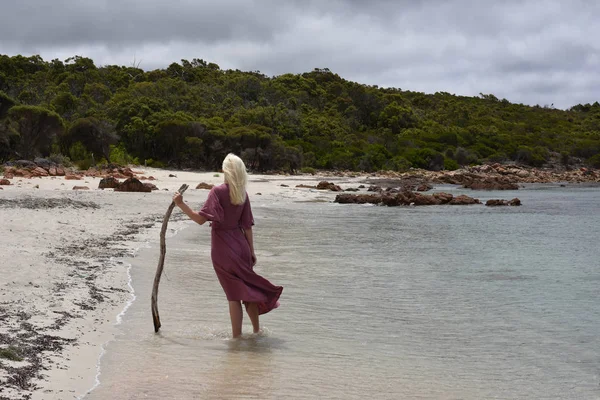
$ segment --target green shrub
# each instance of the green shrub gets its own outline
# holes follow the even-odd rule
[[[65,167],[70,167],[73,165],[69,157],[62,155],[64,154],[58,153],[53,153],[47,158],[51,161],[59,165],[61,165]]]
[[[591,157],[587,160],[588,165],[589,165],[595,168],[600,168],[600,154],[596,154],[595,156]]]
[[[450,158],[445,158],[444,161],[444,169],[447,170],[455,170],[459,169],[460,166],[459,165],[456,161]]]
[[[310,167],[304,167],[300,169],[300,171],[301,173],[314,175],[316,172],[316,170],[314,168]]]
[[[87,158],[91,158],[90,155],[83,144],[80,142],[75,142],[69,149],[69,155],[70,159],[75,161],[75,162],[87,159]]]
[[[122,143],[118,145],[111,145],[109,154],[110,162],[116,164],[124,166],[130,164],[139,165],[139,160],[129,155],[124,145]]]

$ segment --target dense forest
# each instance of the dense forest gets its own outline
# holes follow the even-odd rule
[[[0,56],[0,161],[46,157],[86,168],[95,163],[137,163],[160,167],[217,169],[226,153],[234,152],[242,156],[252,170],[346,169],[363,171],[390,170],[402,171],[412,167],[438,170],[485,162],[513,162],[540,167],[552,162],[567,166],[578,162],[600,168],[600,103],[577,105],[568,110],[518,104],[485,93],[475,97],[458,96],[443,92],[431,94],[365,85],[349,81],[326,69],[316,69],[311,72],[268,77],[257,71],[222,70],[218,65],[199,59],[170,64],[166,69],[145,71],[136,66],[96,66],[91,59],[77,56],[64,60],[45,61],[39,56]]]

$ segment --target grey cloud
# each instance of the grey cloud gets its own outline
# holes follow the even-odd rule
[[[443,91],[464,95],[492,93],[498,97],[529,104],[554,104],[559,107],[600,100],[599,84],[596,76],[600,63],[600,23],[600,3],[577,0],[520,1],[438,0],[330,0],[262,0],[192,1],[122,0],[68,1],[22,0],[3,7],[0,17],[0,53],[40,53],[47,59],[78,54],[92,57],[99,64],[130,64],[134,56],[143,59],[143,68],[162,68],[179,59],[203,58],[218,63],[221,67],[261,71],[268,75],[309,71],[316,67],[326,67],[348,79],[365,83],[428,92]]]

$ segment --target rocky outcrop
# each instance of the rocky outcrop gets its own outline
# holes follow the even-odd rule
[[[488,178],[481,180],[476,180],[463,184],[463,188],[468,188],[474,190],[518,190],[519,186],[517,184],[507,181],[509,180],[498,178]]]
[[[487,201],[485,205],[488,206],[518,206],[522,205],[520,199],[516,198],[515,198],[511,200],[495,199],[491,199]]]
[[[0,185],[11,185],[11,183],[9,179],[0,179]]]
[[[108,176],[100,180],[98,188],[101,189],[108,189],[112,188],[113,189],[119,186],[120,183],[119,180],[112,176]]]
[[[409,191],[399,192],[393,192],[389,191],[384,193],[372,194],[341,194],[337,195],[334,201],[341,204],[382,204],[388,206],[402,206],[413,205],[417,206],[428,205],[440,205],[444,204],[455,205],[460,205],[481,204],[480,200],[464,195],[455,197],[451,194],[447,193],[437,193],[432,195],[428,195],[416,192]]]
[[[133,177],[127,179],[114,189],[114,191],[123,192],[150,192],[153,190],[146,186],[140,181],[137,178]]]
[[[209,184],[204,182],[200,182],[196,187],[196,189],[200,189],[211,190],[214,186],[213,184]]]
[[[337,185],[336,185],[332,182],[322,181],[320,182],[319,182],[316,188],[320,190],[328,190],[338,192],[342,191],[341,187]]]

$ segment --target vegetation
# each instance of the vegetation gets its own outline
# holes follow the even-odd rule
[[[413,167],[432,169],[455,169],[473,163],[510,161],[539,167],[554,159],[568,165],[577,160],[600,166],[600,103],[577,105],[568,110],[513,104],[489,94],[473,97],[457,96],[446,93],[429,94],[359,84],[345,80],[327,69],[316,69],[311,72],[268,77],[256,71],[222,70],[218,65],[198,59],[173,63],[165,69],[145,71],[135,67],[109,65],[97,67],[91,59],[77,56],[63,61],[46,61],[38,56],[29,57],[0,55],[0,160],[51,155],[68,157],[79,166],[102,162],[141,162],[147,165],[218,169],[223,158],[230,151],[241,155],[251,169],[261,171],[279,169],[311,171],[315,169],[345,169],[369,171],[384,169],[401,171]]]

